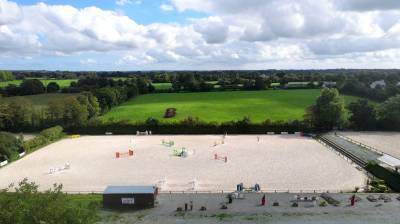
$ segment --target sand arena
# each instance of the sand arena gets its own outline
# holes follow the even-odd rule
[[[65,191],[73,192],[102,191],[107,185],[159,185],[163,191],[230,191],[236,189],[236,184],[243,182],[245,186],[253,186],[257,182],[263,191],[296,191],[329,190],[333,191],[344,190],[352,191],[356,187],[363,187],[367,177],[352,165],[332,151],[310,138],[292,135],[261,135],[258,140],[257,135],[235,135],[223,137],[219,135],[168,135],[127,136],[84,136],[74,139],[65,139],[45,147],[5,167],[0,170],[0,188],[7,187],[11,182],[15,183],[26,177],[40,185],[42,189],[47,189],[54,183],[62,183]],[[180,149],[186,147],[189,155],[185,158],[178,157],[173,155],[173,149]],[[162,140],[175,142],[173,146],[169,147],[162,144]],[[123,155],[130,149],[134,150],[133,156]],[[227,162],[222,159],[215,160],[215,153],[220,158],[227,158]],[[116,151],[121,153],[120,158],[116,158]],[[64,169],[67,162],[69,169]]]

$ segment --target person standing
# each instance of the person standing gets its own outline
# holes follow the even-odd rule
[[[352,206],[356,205],[355,204],[355,198],[356,200],[355,195],[354,193],[350,198],[351,207]]]
[[[261,204],[263,207],[266,203],[266,195],[264,194],[261,200]]]

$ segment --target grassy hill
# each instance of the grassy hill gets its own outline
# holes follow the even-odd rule
[[[249,91],[217,92],[187,93],[166,93],[142,95],[119,106],[114,108],[109,112],[100,118],[104,121],[110,121],[127,120],[133,123],[145,121],[149,116],[158,119],[163,122],[168,122],[181,120],[189,116],[196,117],[209,122],[222,122],[241,119],[245,116],[249,116],[253,122],[262,122],[268,119],[275,120],[287,120],[302,119],[305,113],[306,108],[314,104],[316,99],[320,94],[320,90],[312,89],[314,90],[283,90]],[[170,107],[177,108],[177,117],[166,119],[163,117],[165,110]],[[349,103],[358,97],[344,96],[345,103]]]

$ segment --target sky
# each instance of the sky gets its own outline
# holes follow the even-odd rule
[[[261,69],[319,69],[342,68],[400,68],[400,0],[394,0],[99,0],[95,1],[83,0],[22,0],[18,1],[0,0],[0,69],[19,70],[115,70],[123,71],[136,70],[206,70]]]

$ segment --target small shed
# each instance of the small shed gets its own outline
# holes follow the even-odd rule
[[[154,186],[108,186],[103,193],[103,207],[107,209],[128,209],[135,210],[149,208],[153,208],[155,205],[156,197],[158,193],[158,188]]]

